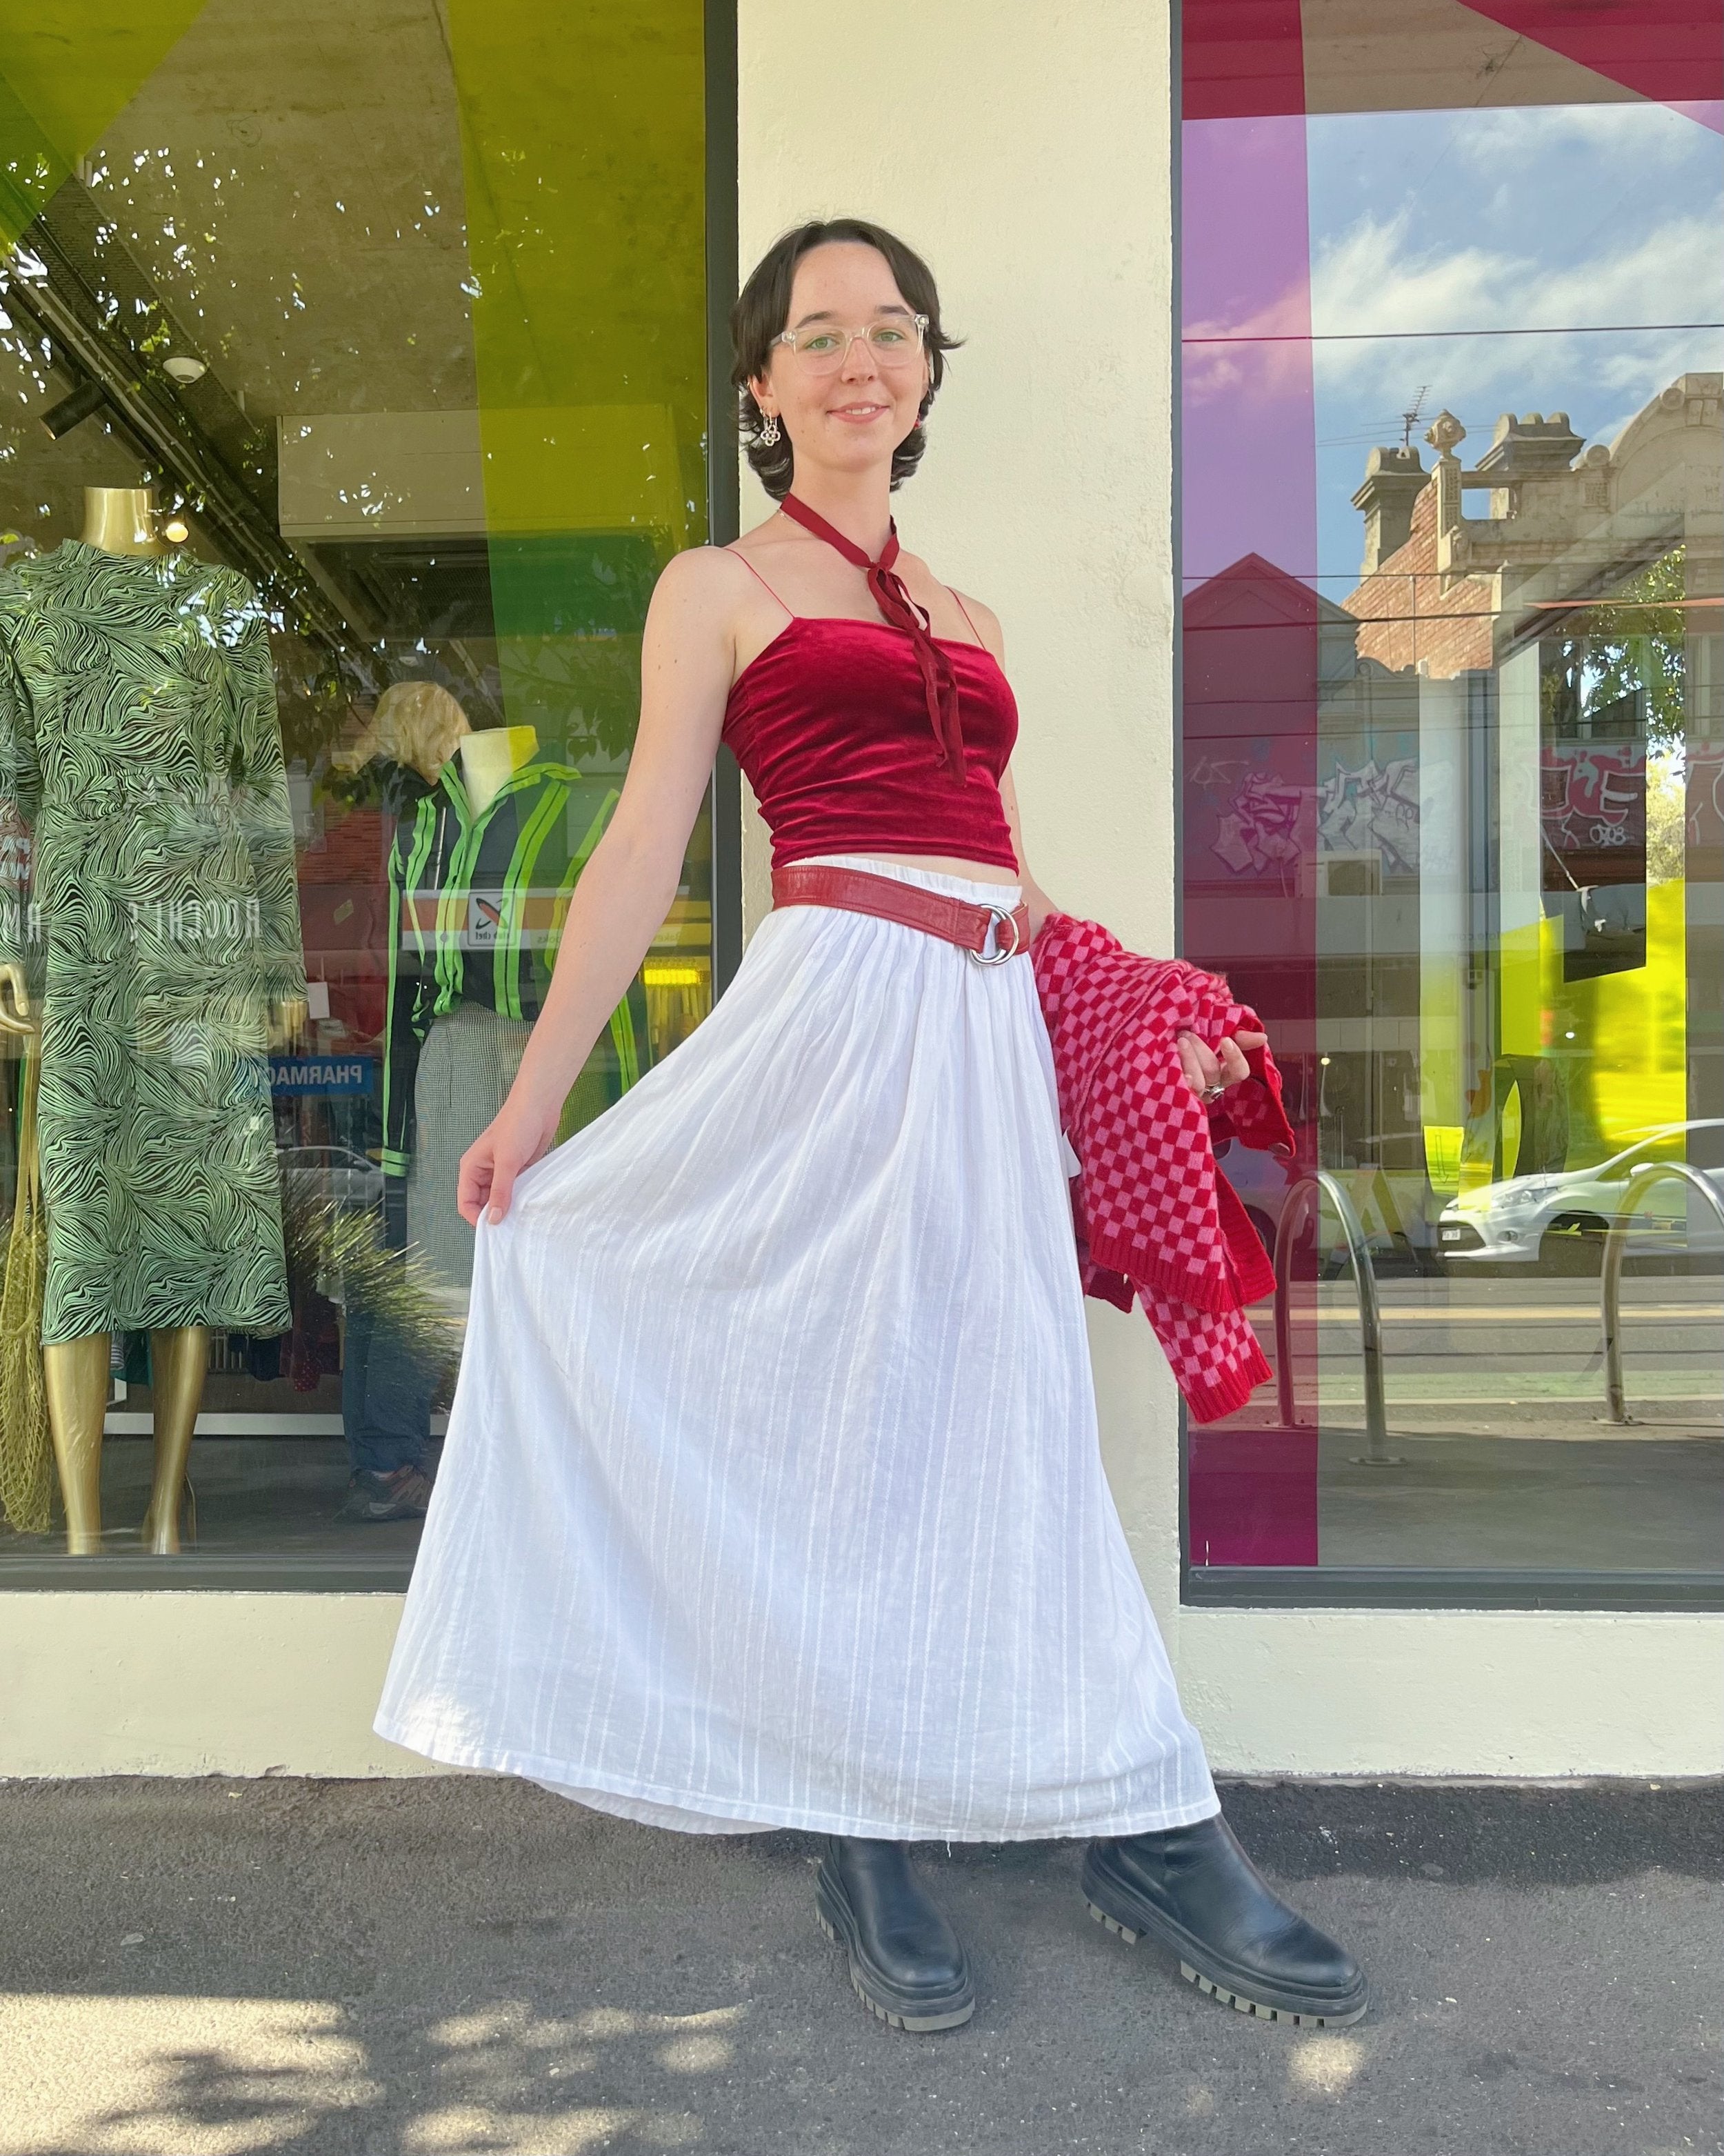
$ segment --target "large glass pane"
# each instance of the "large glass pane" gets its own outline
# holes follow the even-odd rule
[[[549,977],[572,891],[617,801],[635,724],[644,609],[670,553],[706,537],[704,65],[700,0],[548,8],[528,0],[398,0],[261,9],[236,0],[168,0],[158,8],[51,5],[10,26],[0,72],[0,713],[8,909],[0,962],[37,1029],[2,1031],[8,1202],[0,1432],[0,1584],[35,1577],[90,1519],[99,1460],[102,1579],[403,1578],[459,1350],[472,1242],[454,1208],[454,1163],[505,1094]],[[711,833],[703,815],[672,914],[571,1096],[564,1135],[602,1111],[701,1019],[711,998]],[[151,1482],[195,1407],[187,1499]],[[58,1474],[42,1466],[44,1363],[63,1455]]]
[[[1280,1390],[1188,1444],[1190,1561],[1198,1567],[1645,1576],[1675,1592],[1719,1575],[1724,1366],[1724,904],[1721,904],[1721,574],[1724,574],[1724,15],[1715,0],[1647,9],[1429,0],[1412,13],[1369,0],[1185,0],[1183,163],[1184,949],[1229,976],[1270,1024],[1301,1140],[1293,1163],[1238,1152],[1225,1162],[1271,1245],[1285,1226]],[[1605,1233],[1621,1219],[1624,1401],[1612,1408],[1601,1334]],[[1353,1266],[1340,1227],[1353,1221],[1381,1310],[1381,1420]]]

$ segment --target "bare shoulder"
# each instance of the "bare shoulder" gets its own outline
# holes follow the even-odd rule
[[[911,592],[925,606],[937,607],[941,599],[949,594],[966,613],[985,647],[998,660],[1003,659],[1003,639],[1001,625],[995,613],[981,601],[947,584],[937,577],[923,557],[906,552],[901,552],[895,565]],[[949,615],[951,609],[949,603],[942,610]]]
[[[655,602],[660,598],[680,611],[698,612],[711,608],[727,610],[747,589],[750,573],[731,549],[711,544],[685,549],[674,556],[661,572],[654,589]]]
[[[726,548],[709,545],[687,549],[673,557],[660,574],[653,593],[649,612],[649,634],[677,649],[709,648],[732,657],[739,629],[747,617],[752,603],[753,579],[746,566]]]
[[[997,660],[1003,660],[1004,645],[1003,628],[998,615],[990,607],[969,593],[958,592],[954,588],[954,594],[972,621],[983,644]]]

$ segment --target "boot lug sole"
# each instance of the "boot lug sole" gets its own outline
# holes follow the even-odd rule
[[[844,1936],[821,1907],[816,1906],[816,1921],[824,1937],[845,1952],[849,1979],[858,1998],[875,2017],[899,2031],[915,2034],[936,2033],[966,2025],[974,2015],[973,1996],[955,2009],[926,2014],[895,2008],[874,1996],[867,1989],[863,1974]]]
[[[1347,2026],[1363,2018],[1369,2001],[1329,2010],[1314,2008],[1295,2009],[1253,1999],[1248,1994],[1201,1973],[1181,1954],[1178,1959],[1180,1975],[1201,1992],[1249,2016],[1269,2021],[1316,2028]],[[1087,1913],[1100,1925],[1129,1945],[1136,1945],[1152,1934],[1132,1929],[1086,1897]]]

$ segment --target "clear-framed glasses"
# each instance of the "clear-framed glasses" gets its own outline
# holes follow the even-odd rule
[[[866,343],[876,367],[885,371],[908,367],[920,362],[929,319],[925,314],[880,315],[867,324],[847,330],[829,322],[811,322],[782,332],[770,342],[788,346],[802,370],[818,376],[837,372],[845,364],[852,344],[859,339]]]

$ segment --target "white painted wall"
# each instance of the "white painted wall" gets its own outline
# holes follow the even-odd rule
[[[834,37],[829,18],[788,0],[741,0],[740,232],[743,274],[781,230],[816,215],[860,214],[900,233],[934,268],[948,330],[964,339],[929,422],[929,451],[895,511],[906,545],[1000,613],[1023,725],[1013,763],[1029,855],[1039,881],[1070,910],[1101,918],[1137,948],[1170,950],[1172,938],[1172,211],[1167,9],[1138,0],[1092,0],[1080,12],[1048,0],[987,0],[943,9],[889,0],[870,12],[865,37]],[[1177,1615],[1178,1493],[1176,1396],[1146,1327],[1099,1306],[1090,1316],[1107,1455],[1135,1550],[1165,1623]],[[751,913],[762,903],[764,827],[744,819]],[[744,524],[772,506],[744,469]]]
[[[1185,1702],[1221,1770],[1249,1774],[1558,1777],[1594,1775],[1716,1776],[1724,1770],[1724,1629],[1714,1615],[1500,1611],[1188,1611],[1179,1633],[1178,1671]]]
[[[1029,855],[1039,880],[1067,907],[1101,918],[1137,948],[1171,949],[1173,914],[1172,225],[1167,0],[979,0],[944,8],[879,0],[861,37],[834,38],[829,18],[792,0],[741,0],[741,234],[744,270],[780,229],[814,214],[859,213],[899,230],[935,268],[947,323],[965,338],[930,423],[930,451],[898,514],[907,544],[1001,613],[1024,728],[1014,763]],[[1095,1305],[1089,1313],[1106,1460],[1126,1527],[1193,1713],[1220,1768],[1269,1772],[1521,1774],[1716,1773],[1724,1768],[1724,1619],[1576,1614],[1191,1611],[1178,1606],[1177,1418],[1172,1384],[1143,1321]],[[764,859],[758,823],[745,832],[745,850]],[[745,475],[745,502],[770,506]]]
[[[402,1606],[399,1595],[56,1592],[0,1594],[0,1776],[74,1776],[117,1773],[372,1775],[433,1772],[427,1763],[371,1735],[371,1724]]]
[[[906,538],[947,577],[999,609],[1024,721],[1016,773],[1036,874],[1064,905],[1101,917],[1139,948],[1169,948],[1172,906],[1169,37],[1165,0],[970,0],[964,6],[880,0],[837,35],[830,15],[790,0],[741,0],[741,209],[745,262],[786,225],[816,213],[868,214],[899,228],[935,265],[951,326],[967,337],[933,418],[925,470],[901,499]],[[1724,1769],[1724,1619],[1599,1614],[1182,1611],[1178,1602],[1176,1414],[1172,1386],[1143,1322],[1095,1306],[1090,1315],[1106,1459],[1124,1520],[1193,1714],[1219,1770],[1314,1774],[1704,1774]],[[399,1601],[387,1596],[0,1594],[0,1774],[414,1772],[423,1765],[369,1734]],[[750,843],[751,911],[764,902],[759,834]]]
[[[926,254],[938,277],[947,327],[965,338],[931,418],[929,454],[897,510],[906,543],[1001,613],[1024,723],[1015,767],[1032,861],[1063,905],[1105,916],[1126,939],[1167,948],[1172,934],[1171,221],[1167,9],[1151,0],[1089,0],[1080,10],[1045,0],[981,0],[941,8],[885,0],[843,35],[826,13],[786,0],[741,0],[741,245],[744,272],[779,231],[812,215],[854,213],[885,223]],[[769,506],[745,476],[745,523]]]
[[[1231,1612],[1188,1612],[1176,1630],[1183,1691],[1219,1771],[1258,1774],[1556,1777],[1582,1774],[1701,1775],[1724,1768],[1724,1697],[1715,1623],[1688,1616],[1570,1616],[1532,1613]],[[437,1771],[371,1734],[370,1724],[401,1606],[389,1595],[0,1593],[0,1776],[74,1776],[110,1774],[390,1775]],[[1116,1478],[1127,1511],[1138,1509],[1136,1472]]]

